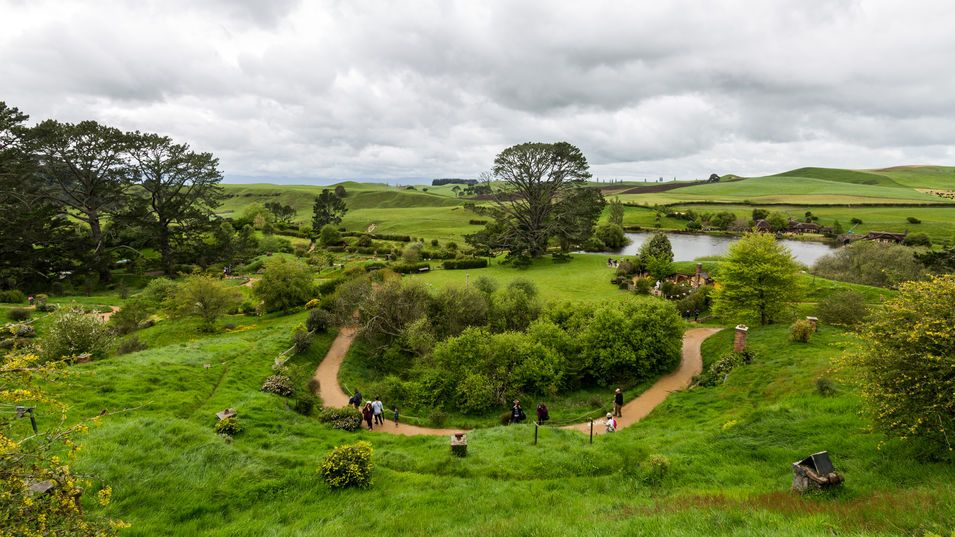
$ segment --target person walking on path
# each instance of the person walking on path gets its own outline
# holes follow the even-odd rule
[[[362,399],[363,397],[360,391],[356,389],[354,394],[348,402],[357,409],[361,409]]]
[[[537,424],[542,425],[544,421],[549,420],[549,414],[547,406],[542,402],[540,402],[536,409],[537,419]]]
[[[526,419],[526,415],[523,410],[520,404],[520,400],[515,400],[512,407],[511,416],[511,423],[521,423]]]
[[[617,427],[617,423],[612,413],[608,413],[605,425],[606,431],[608,433],[614,433]]]
[[[373,430],[373,425],[372,421],[373,417],[373,411],[371,402],[367,402],[361,412],[363,418],[367,424],[369,430]]]
[[[398,407],[394,405],[393,410],[393,417],[395,426],[397,427],[399,423],[399,414]]]
[[[383,404],[380,399],[380,396],[376,396],[375,400],[372,403],[372,407],[374,419],[375,424],[383,425]]]
[[[618,387],[615,392],[614,399],[614,405],[613,416],[622,417],[622,409],[624,400],[622,390]]]

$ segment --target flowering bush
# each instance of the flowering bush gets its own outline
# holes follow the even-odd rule
[[[360,413],[353,407],[347,406],[340,408],[327,408],[322,411],[319,416],[320,421],[327,424],[333,428],[348,431],[357,431],[361,426],[362,418]]]
[[[332,488],[365,487],[371,485],[371,474],[373,467],[371,460],[373,452],[371,444],[364,441],[360,441],[353,444],[349,444],[336,447],[324,460],[319,471],[324,481]]]
[[[275,394],[286,397],[292,396],[294,392],[294,387],[291,379],[287,376],[279,374],[268,376],[261,388],[261,391]]]
[[[916,438],[924,441],[923,446],[928,448],[926,455],[933,457],[955,458],[955,382],[955,318],[952,313],[955,302],[955,275],[945,275],[925,281],[910,281],[899,285],[899,295],[884,303],[884,307],[873,311],[861,330],[863,349],[850,357],[850,363],[860,367],[862,391],[878,426],[888,433],[904,438]]]
[[[106,325],[98,316],[86,314],[80,309],[70,309],[58,312],[48,333],[41,341],[42,356],[49,360],[57,360],[64,357],[72,357],[84,354],[90,354],[94,358],[100,358],[104,356],[113,340],[111,332]]]
[[[790,339],[795,342],[807,343],[810,341],[811,337],[814,332],[814,328],[811,322],[807,320],[801,319],[792,323],[790,327]]]
[[[221,420],[216,423],[215,428],[215,433],[231,436],[235,436],[244,429],[237,417],[229,417]]]

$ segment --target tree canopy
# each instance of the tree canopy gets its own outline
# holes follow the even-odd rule
[[[764,233],[748,233],[731,246],[719,269],[717,290],[714,299],[714,313],[735,322],[759,323],[764,325],[779,319],[803,296],[797,278],[799,269],[790,251],[778,243],[772,235]]]
[[[347,207],[343,199],[332,191],[324,188],[319,195],[315,199],[313,207],[312,229],[315,234],[319,233],[324,226],[331,224],[339,224],[347,211]]]

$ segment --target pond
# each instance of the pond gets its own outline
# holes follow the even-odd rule
[[[665,233],[671,243],[675,261],[691,261],[700,257],[721,255],[726,253],[730,244],[738,240],[738,237],[697,234]],[[797,261],[806,265],[811,265],[821,257],[832,252],[833,248],[821,242],[792,240],[783,239],[778,241],[790,250]],[[653,233],[645,232],[625,234],[632,243],[618,251],[605,253],[612,256],[620,255],[625,256],[632,256],[637,254],[642,244],[651,237]]]

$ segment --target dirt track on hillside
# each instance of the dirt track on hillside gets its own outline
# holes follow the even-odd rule
[[[657,406],[664,401],[671,392],[687,388],[693,377],[702,371],[701,344],[705,339],[719,330],[714,328],[694,328],[684,332],[681,364],[677,370],[662,377],[647,390],[630,402],[625,402],[621,417],[617,419],[619,429],[635,423],[647,415]],[[356,331],[350,327],[341,330],[316,370],[313,377],[318,383],[318,394],[326,407],[342,407],[348,404],[349,395],[345,394],[338,382],[338,374],[343,361],[355,337]],[[405,424],[396,425],[386,418],[384,426],[377,426],[374,431],[408,436],[421,435],[448,436],[456,432],[463,432],[463,429],[437,429]],[[588,421],[583,423],[567,426],[563,428],[588,433],[590,425]],[[594,422],[594,434],[604,434],[603,419]],[[612,395],[608,392],[608,412]],[[386,407],[385,418],[391,415]]]

